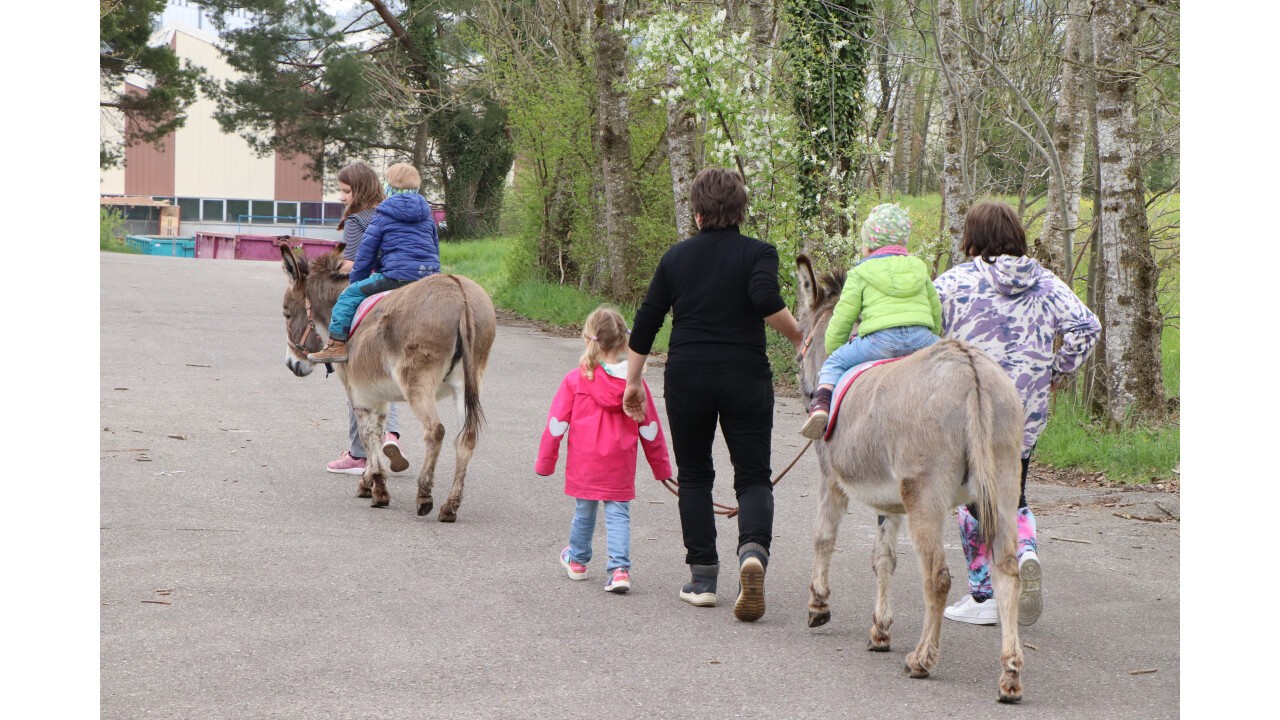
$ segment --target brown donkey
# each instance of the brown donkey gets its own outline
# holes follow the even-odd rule
[[[452,489],[437,518],[442,522],[454,522],[462,497],[466,468],[472,456],[483,417],[480,401],[481,381],[496,333],[496,315],[490,298],[480,286],[464,276],[437,273],[392,292],[365,317],[349,344],[349,362],[336,366],[357,418],[361,439],[367,448],[380,448],[390,402],[407,401],[425,430],[426,453],[418,479],[417,515],[427,515],[433,507],[432,491],[435,467],[445,434],[436,403],[452,392],[462,427],[455,440],[456,458]],[[334,252],[309,262],[286,245],[281,246],[283,266],[289,280],[283,305],[288,341],[286,364],[297,377],[310,374],[313,365],[305,357],[328,341],[327,329],[333,306],[342,290],[348,286],[348,275],[340,272],[341,254]],[[390,500],[386,487],[387,462],[380,452],[370,452],[358,488],[358,497],[373,497],[372,507],[386,507]]]
[[[883,516],[871,557],[878,589],[868,649],[882,652],[890,650],[890,580],[896,565],[896,541],[903,514],[921,564],[926,615],[919,644],[905,659],[910,677],[926,678],[938,663],[940,630],[951,581],[941,538],[954,507],[976,501],[980,509],[981,532],[994,553],[991,568],[1002,633],[998,700],[1017,703],[1022,695],[1020,675],[1023,664],[1017,621],[1019,582],[1016,558],[1016,516],[1019,493],[1023,406],[1013,383],[996,363],[971,345],[945,339],[902,360],[866,371],[844,397],[839,421],[829,440],[815,442],[822,477],[815,525],[809,627],[818,627],[830,621],[828,574],[838,526],[851,498],[865,503]],[[814,391],[824,357],[822,340],[845,280],[844,271],[817,278],[807,256],[797,257],[799,308],[798,319],[807,341],[799,361],[801,389],[809,396]]]

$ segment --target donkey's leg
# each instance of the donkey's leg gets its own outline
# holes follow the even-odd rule
[[[811,597],[808,605],[809,613],[808,627],[818,627],[829,622],[831,616],[827,601],[830,595],[829,574],[831,558],[835,545],[838,527],[847,509],[848,497],[838,486],[836,479],[828,475],[821,483],[818,508],[814,528],[814,559],[810,589]]]
[[[902,516],[898,514],[880,515],[876,541],[872,553],[872,566],[876,576],[877,594],[872,626],[867,650],[885,652],[890,651],[890,637],[889,630],[893,619],[890,592],[892,576],[896,568],[897,542]]]
[[[453,482],[448,498],[439,512],[439,521],[444,522],[454,522],[462,498],[467,468],[478,440],[475,430],[467,431],[463,389],[460,373],[458,373],[458,382],[451,382],[456,405],[458,422],[462,427],[455,440],[455,468]]]
[[[943,611],[951,584],[950,574],[946,563],[942,537],[944,525],[948,517],[946,502],[930,499],[908,508],[908,526],[921,566],[924,587],[925,615],[921,638],[916,648],[907,656],[906,667],[912,678],[926,678],[936,665],[939,657],[939,640]]]
[[[432,495],[435,469],[445,432],[445,428],[440,421],[435,394],[435,378],[412,372],[402,372],[400,381],[403,393],[415,415],[419,419],[424,431],[425,453],[418,479],[418,488],[416,500],[418,516],[425,516],[433,509],[434,503]]]
[[[389,505],[390,498],[385,483],[387,468],[380,452],[366,452],[366,467],[358,488],[358,497],[372,497],[371,507],[379,508]],[[362,442],[366,448],[376,448],[380,447],[389,406],[385,402],[376,408],[358,407],[353,402],[353,409],[356,414],[359,434]]]
[[[1016,553],[1018,541],[1016,519],[1017,510],[1012,503],[1006,503],[1007,507],[1001,507],[996,541],[991,544],[992,558],[990,564],[993,588],[998,609],[1002,634],[1001,669],[998,700],[1002,702],[1020,702],[1022,695],[1020,675],[1024,660],[1020,643],[1018,617],[1020,586],[1019,568]]]

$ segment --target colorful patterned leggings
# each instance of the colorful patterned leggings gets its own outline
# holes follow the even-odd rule
[[[957,513],[963,549],[968,563],[968,573],[969,589],[975,600],[984,601],[993,597],[989,565],[989,550],[986,544],[979,541],[977,510],[975,506],[960,506]],[[1025,500],[1025,488],[1029,462],[1025,457],[1022,461],[1021,492],[1017,520],[1018,540],[1017,555],[1019,559],[1028,551],[1035,552],[1037,548],[1036,537],[1036,521]]]

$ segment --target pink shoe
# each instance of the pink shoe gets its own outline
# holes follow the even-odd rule
[[[560,558],[561,565],[565,568],[569,578],[573,580],[585,580],[587,571],[586,565],[572,560],[569,558],[570,548],[566,546],[562,551]]]
[[[338,474],[359,475],[363,475],[366,465],[366,458],[354,458],[349,451],[344,451],[339,458],[328,463],[326,467],[328,472]]]
[[[619,567],[613,570],[609,581],[605,587],[605,591],[613,593],[627,593],[631,588],[630,576],[628,568]]]
[[[397,438],[395,434],[389,432],[384,434],[384,442],[382,448],[382,452],[390,461],[390,467],[393,472],[401,472],[409,468],[409,462],[403,455]]]

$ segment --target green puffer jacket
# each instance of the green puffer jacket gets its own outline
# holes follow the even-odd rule
[[[847,342],[854,324],[862,317],[857,329],[859,337],[887,328],[917,325],[928,327],[937,335],[941,330],[941,305],[926,264],[918,256],[892,255],[865,259],[850,272],[825,334],[825,346],[828,354]]]

